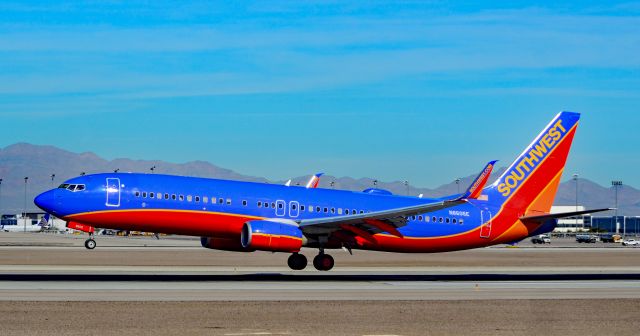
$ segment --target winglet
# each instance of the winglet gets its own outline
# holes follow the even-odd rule
[[[483,189],[487,183],[497,160],[495,160],[488,163],[482,171],[476,178],[470,186],[465,193],[460,196],[459,199],[477,199],[481,194]]]
[[[307,189],[312,189],[317,188],[318,184],[319,184],[320,178],[324,173],[318,173],[312,176],[311,177],[306,186]]]

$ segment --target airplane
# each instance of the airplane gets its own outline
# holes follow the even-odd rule
[[[300,253],[302,247],[318,249],[312,263],[317,270],[328,271],[334,267],[334,258],[325,251],[333,249],[370,250],[405,253],[433,253],[477,248],[510,243],[552,231],[560,218],[608,210],[600,209],[554,214],[550,212],[580,118],[580,113],[560,112],[493,184],[486,186],[496,161],[490,161],[464,193],[435,199],[395,195],[386,190],[371,188],[362,192],[154,174],[122,173],[109,173],[79,176],[37,196],[33,202],[43,210],[67,221],[69,226],[90,233],[85,245],[89,249],[95,248],[94,228],[154,232],[201,237],[201,245],[208,249],[243,252],[264,251],[289,253],[288,266],[295,271],[307,267],[307,258]]]

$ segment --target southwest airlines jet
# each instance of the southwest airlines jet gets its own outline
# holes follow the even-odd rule
[[[559,218],[600,211],[604,209],[558,214],[550,213],[580,117],[578,113],[562,112],[553,119],[524,151],[492,185],[486,185],[496,161],[489,162],[472,184],[463,194],[434,199],[393,195],[387,191],[373,188],[360,192],[200,178],[151,174],[117,173],[89,175],[72,178],[57,188],[43,193],[35,198],[35,204],[45,211],[67,221],[69,227],[87,232],[91,235],[84,245],[92,250],[96,245],[93,235],[94,227],[196,236],[201,237],[202,246],[211,249],[242,252],[265,251],[292,253],[287,262],[291,269],[302,270],[307,266],[307,258],[300,253],[301,247],[318,248],[319,254],[312,260],[316,270],[327,271],[333,268],[334,260],[325,250],[345,248],[350,252],[355,249],[408,253],[442,252],[469,249],[519,241],[527,237],[553,231]]]

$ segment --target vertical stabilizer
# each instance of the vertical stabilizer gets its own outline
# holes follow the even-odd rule
[[[580,117],[580,113],[568,112],[561,112],[549,123],[535,139],[501,176],[498,180],[485,190],[491,203],[504,207],[521,210],[522,214],[548,213],[553,203],[573,140]]]

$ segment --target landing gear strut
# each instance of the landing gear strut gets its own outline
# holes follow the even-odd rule
[[[96,242],[93,238],[93,236],[94,235],[90,234],[89,239],[86,240],[84,244],[86,248],[87,249],[91,250],[95,248],[96,246]]]
[[[293,253],[288,259],[288,266],[293,270],[303,270],[307,265],[307,259],[304,255],[297,253]]]
[[[332,269],[333,268],[335,263],[333,257],[321,251],[313,260],[313,264],[316,269],[320,271],[328,271]]]

